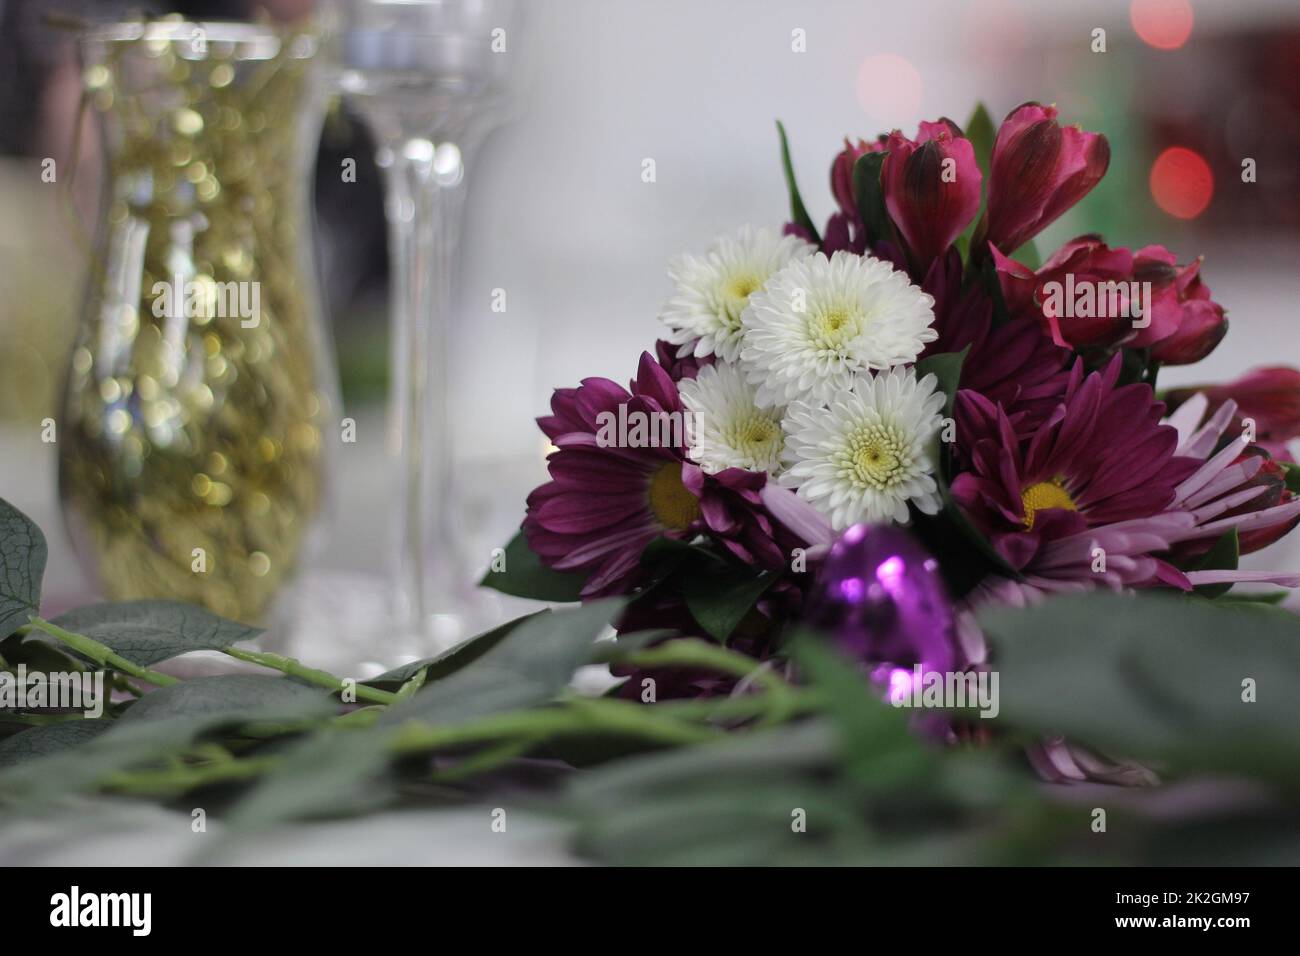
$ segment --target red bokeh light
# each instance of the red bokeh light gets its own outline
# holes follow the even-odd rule
[[[1182,47],[1192,32],[1194,16],[1189,0],[1132,0],[1130,8],[1130,20],[1139,37],[1150,46],[1163,50],[1173,50]]]
[[[1170,147],[1159,154],[1152,167],[1150,177],[1151,193],[1156,204],[1169,215],[1182,219],[1194,219],[1208,207],[1214,192],[1213,176],[1209,165],[1201,155],[1190,149],[1182,147]]]

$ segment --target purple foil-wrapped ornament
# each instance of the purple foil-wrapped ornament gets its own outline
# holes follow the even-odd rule
[[[940,575],[939,564],[908,532],[894,526],[856,524],[845,531],[832,547],[815,582],[808,604],[807,620],[829,633],[844,652],[871,668],[875,680],[883,679],[897,692],[896,681],[908,680],[918,664],[922,673],[957,671],[962,664],[955,612]]]

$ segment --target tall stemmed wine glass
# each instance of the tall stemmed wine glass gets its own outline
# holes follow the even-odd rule
[[[396,474],[395,622],[419,650],[460,637],[472,563],[462,553],[453,522],[449,339],[466,177],[477,145],[505,115],[507,78],[517,20],[514,0],[332,0],[323,12],[336,85],[370,128],[377,146],[377,163],[384,175],[391,278],[391,380],[387,440]]]

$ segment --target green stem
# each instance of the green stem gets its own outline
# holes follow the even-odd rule
[[[400,686],[396,694],[397,700],[403,700],[408,698],[421,688],[425,684],[428,673],[428,667],[424,667],[417,671],[413,676]]]
[[[193,757],[204,762],[204,764],[226,763],[236,759],[225,747],[215,743],[203,743],[193,748],[190,752]]]
[[[139,666],[117,654],[106,646],[86,636],[68,631],[41,618],[33,616],[30,621],[33,627],[54,637],[74,650],[90,659],[102,667],[114,669],[160,687],[179,683],[178,679],[170,675]]]
[[[575,729],[580,731],[636,736],[652,741],[667,744],[689,744],[718,739],[723,734],[714,728],[699,726],[667,710],[659,710],[639,703],[605,698],[583,698],[570,701],[569,710],[583,718]]]
[[[196,766],[182,766],[159,770],[116,772],[103,779],[102,786],[115,792],[143,796],[160,796],[221,782],[250,779],[277,766],[281,758],[277,756],[258,757],[217,762]]]
[[[399,699],[397,694],[357,683],[350,689],[342,679],[325,671],[308,667],[294,659],[271,653],[251,651],[230,647],[224,649],[224,653],[238,660],[260,665],[300,679],[312,684],[338,692],[354,689],[358,699],[380,704],[392,704]]]
[[[720,737],[720,731],[688,723],[644,705],[600,698],[596,700],[571,700],[562,708],[511,712],[488,717],[461,725],[435,726],[411,722],[401,726],[389,745],[395,754],[416,753],[453,746],[522,736],[540,739],[565,733],[581,733],[637,736],[653,742],[675,745],[702,743]]]
[[[144,697],[145,692],[135,685],[122,674],[115,674],[113,684],[115,689],[122,690],[138,698]]]

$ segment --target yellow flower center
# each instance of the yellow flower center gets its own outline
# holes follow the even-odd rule
[[[763,278],[751,273],[739,273],[727,279],[722,288],[722,301],[719,306],[719,317],[727,327],[734,330],[740,328],[740,317],[747,305],[750,295],[762,286]]]
[[[732,448],[741,453],[755,458],[766,457],[779,448],[774,449],[773,445],[779,445],[779,440],[782,436],[780,425],[769,417],[756,411],[751,414],[742,417],[732,423],[725,436]]]
[[[1022,507],[1024,513],[1023,524],[1028,531],[1033,529],[1036,512],[1043,509],[1062,509],[1070,511],[1078,511],[1077,505],[1064,486],[1062,478],[1058,476],[1050,481],[1036,483],[1025,488],[1021,493]]]
[[[681,463],[670,462],[658,469],[651,478],[648,494],[650,508],[656,518],[667,530],[683,530],[691,525],[701,514],[698,500],[683,484],[681,478]]]
[[[845,345],[858,335],[860,323],[858,317],[848,307],[836,306],[817,313],[810,318],[809,331],[813,346],[818,349],[836,352],[841,351]]]
[[[732,276],[727,287],[728,295],[735,298],[747,300],[750,295],[760,287],[761,283],[756,276],[747,274]]]
[[[841,475],[855,481],[858,485],[883,490],[894,485],[912,462],[907,445],[894,428],[884,424],[878,424],[862,427],[849,438],[845,452],[841,459]]]

